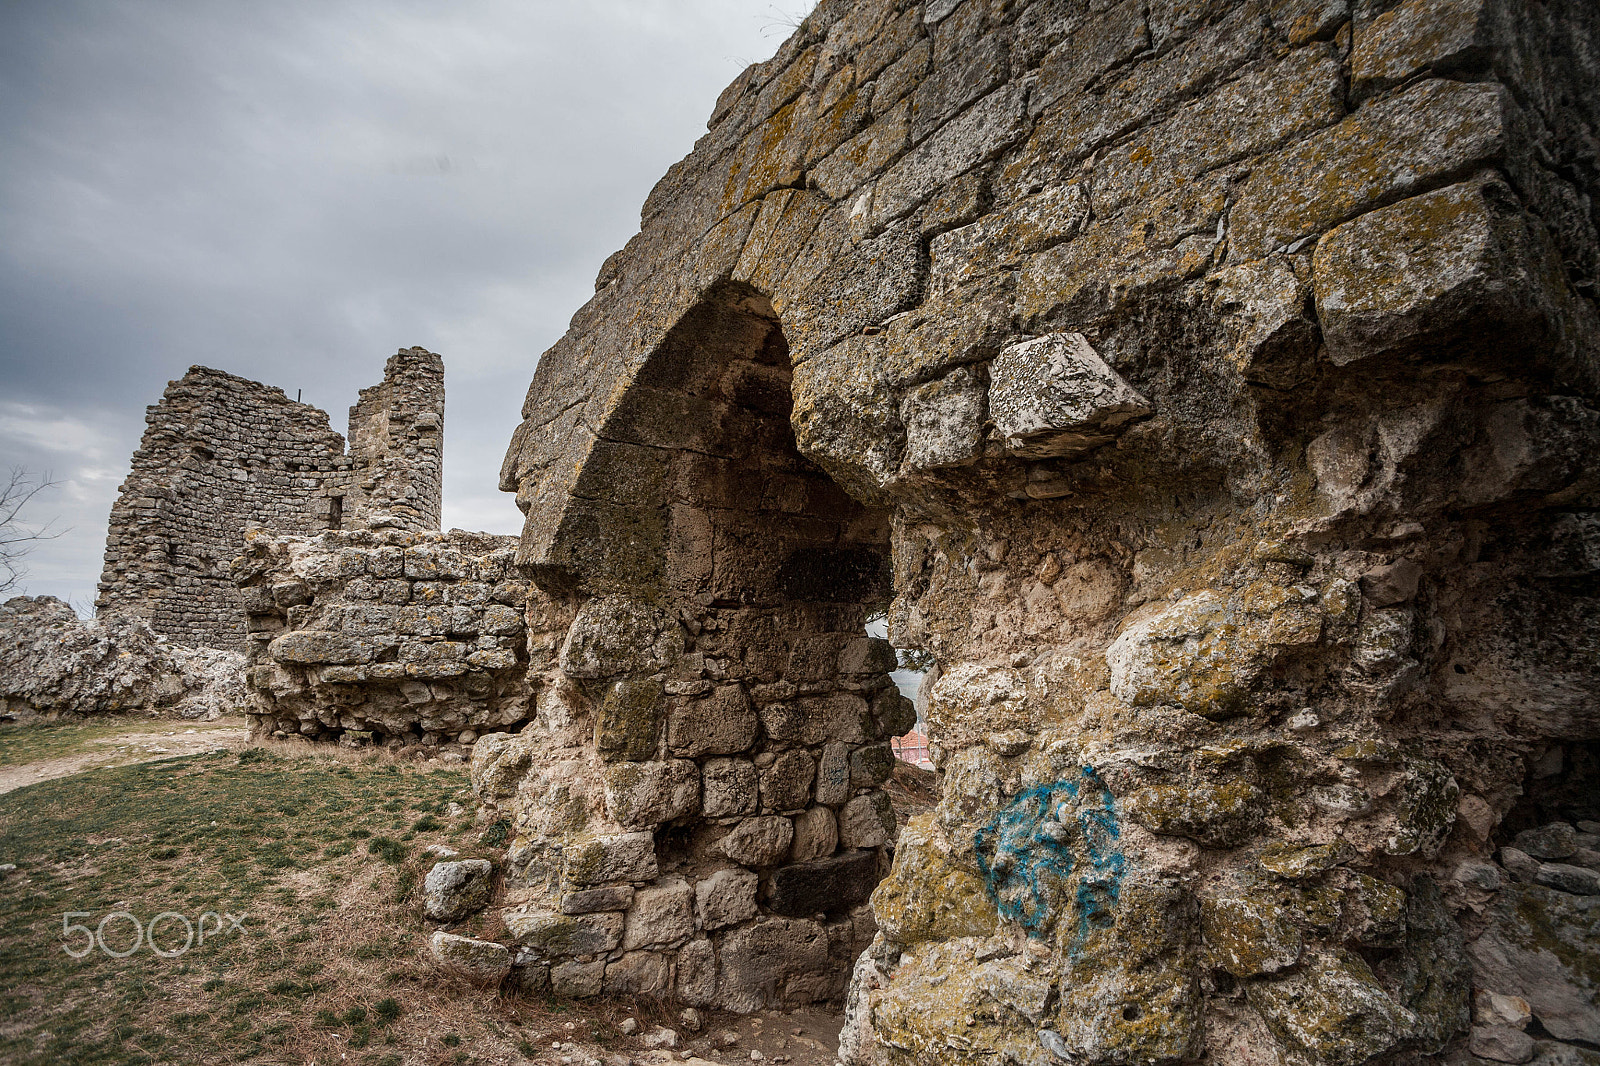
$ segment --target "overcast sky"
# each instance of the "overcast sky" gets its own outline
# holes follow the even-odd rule
[[[340,432],[359,388],[376,383],[394,350],[417,344],[444,355],[447,389],[444,525],[514,534],[521,522],[511,497],[496,491],[497,469],[537,359],[589,295],[599,264],[634,233],[647,190],[699,137],[719,91],[748,64],[773,54],[811,0],[85,0],[0,0],[0,433],[0,466],[50,472],[62,484],[39,498],[25,517],[71,528],[31,554],[26,592],[57,595],[83,608],[94,599],[109,508],[142,432],[144,408],[196,362],[279,386],[328,411]]]

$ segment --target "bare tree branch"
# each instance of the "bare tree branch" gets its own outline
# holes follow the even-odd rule
[[[47,472],[42,475],[34,475],[20,467],[11,467],[0,484],[0,593],[12,590],[28,572],[21,562],[36,542],[55,539],[70,530],[51,530],[53,520],[36,529],[31,529],[20,522],[22,509],[40,493],[59,484]]]

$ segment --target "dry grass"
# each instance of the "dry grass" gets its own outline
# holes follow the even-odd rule
[[[9,1063],[303,1063],[429,1064],[585,1061],[617,1051],[638,1057],[638,1042],[621,1036],[616,1024],[631,1014],[648,1028],[676,1021],[672,1008],[650,1002],[571,1002],[480,989],[441,974],[427,955],[418,889],[436,843],[500,862],[504,833],[476,819],[465,767],[398,762],[382,752],[281,743],[92,771],[0,794],[0,863],[17,863],[18,871],[0,878],[0,1060]],[[203,912],[242,914],[241,932],[213,934],[177,958],[162,958],[145,946],[120,959],[96,949],[80,960],[64,952],[83,937],[63,938],[63,914],[89,912],[74,920],[92,927],[111,911],[127,911],[144,922],[167,910],[194,919]],[[755,1045],[792,1055],[794,1063],[827,1063],[837,1019],[820,1016],[781,1022],[763,1037],[761,1018],[712,1017],[696,1048],[732,1062]],[[937,798],[938,776],[902,764],[888,786],[904,815],[925,809]],[[454,932],[505,939],[495,907],[453,928]],[[811,1051],[776,1039],[801,1022],[830,1045]],[[114,951],[131,943],[132,926],[118,918],[105,928]],[[743,1046],[710,1053],[713,1031],[739,1030]],[[52,735],[25,740],[35,751],[55,751],[64,731],[48,725]],[[169,919],[162,929],[163,948],[183,942],[182,925]],[[27,726],[0,731],[0,756],[23,736]],[[553,1051],[552,1040],[581,1046]]]
[[[416,886],[431,859],[421,849],[440,842],[469,855],[500,858],[474,819],[465,769],[396,764],[383,756],[326,749],[288,754],[254,749],[107,769],[34,785],[0,797],[0,860],[20,867],[0,883],[0,1060],[18,1063],[191,1062],[441,1063],[550,1061],[551,1036],[593,1044],[619,1039],[606,1003],[579,1014],[560,1002],[499,995],[444,978],[427,958]],[[94,927],[106,913],[122,910],[145,922],[167,910],[195,920],[202,912],[244,914],[241,931],[215,935],[176,958],[161,958],[144,945],[123,959],[97,950],[79,960],[64,951],[84,936],[62,937],[64,912],[90,912],[74,920]],[[134,932],[126,919],[114,919],[104,929],[114,951],[129,946]],[[169,919],[162,927],[163,948],[183,943],[183,923]],[[482,914],[459,931],[493,933],[498,919]]]

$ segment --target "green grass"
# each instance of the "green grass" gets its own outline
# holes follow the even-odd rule
[[[465,796],[465,770],[346,764],[326,757],[285,758],[256,748],[85,772],[0,795],[0,861],[19,865],[0,885],[0,1062],[27,1064],[340,1060],[322,1047],[366,1048],[352,1063],[404,1039],[395,1033],[415,1013],[380,988],[397,974],[401,988],[425,988],[435,979],[421,957],[422,928],[407,899],[425,867],[421,847],[435,839],[470,852],[478,831],[469,818],[438,824],[428,839],[402,843],[394,838],[419,830],[419,818]],[[244,915],[237,928],[224,927],[176,958],[160,958],[146,944],[122,959],[96,949],[80,960],[66,954],[85,934],[63,939],[63,914],[89,912],[74,921],[93,927],[112,911],[128,911],[144,923],[167,910],[196,921],[202,913]],[[8,736],[2,754],[54,749],[73,726],[28,726],[38,737]],[[105,938],[119,951],[134,939],[131,923],[118,917],[104,927]],[[168,918],[160,928],[161,947],[169,951],[184,941],[184,923]],[[372,970],[371,989],[352,988],[352,965]]]

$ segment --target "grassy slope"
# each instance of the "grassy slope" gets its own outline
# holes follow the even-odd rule
[[[0,1061],[19,1063],[132,1062],[428,1062],[517,1061],[550,1026],[552,1006],[448,985],[425,958],[418,902],[411,898],[430,859],[420,853],[428,843],[448,843],[468,855],[495,857],[468,813],[447,815],[452,800],[470,808],[470,789],[463,769],[431,770],[379,760],[351,762],[328,757],[284,757],[251,748],[90,772],[0,795],[0,860],[20,867],[0,881]],[[113,910],[127,910],[144,922],[168,910],[195,920],[204,911],[246,913],[242,933],[213,934],[178,958],[161,958],[144,945],[126,958],[110,958],[98,949],[80,961],[63,951],[84,939],[62,937],[64,911],[88,911],[90,927]],[[114,918],[104,934],[116,951],[133,943],[132,924]],[[169,951],[184,942],[183,924],[170,920],[161,926],[160,945]],[[499,934],[491,911],[456,931]]]

